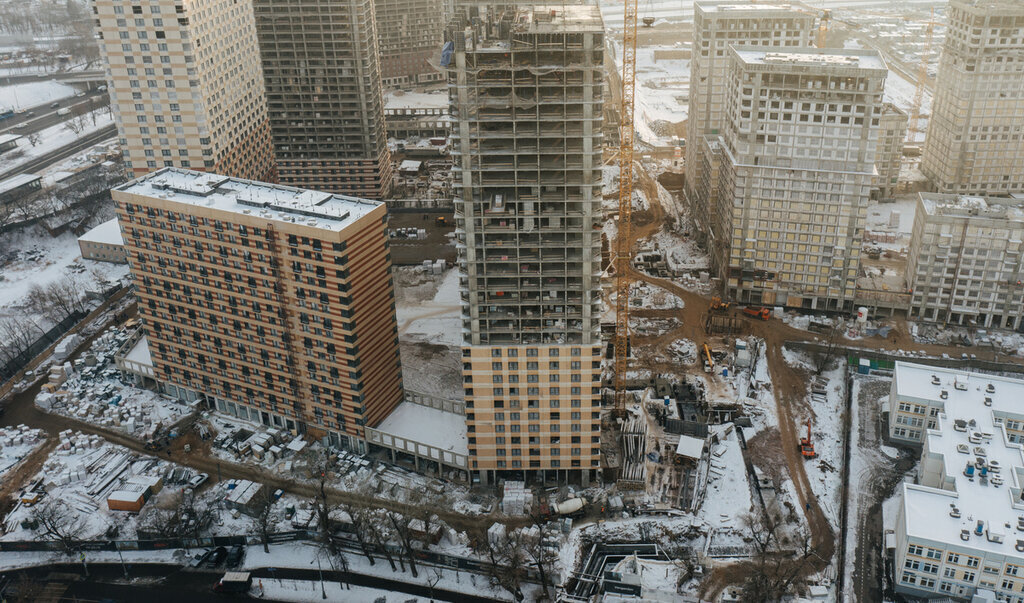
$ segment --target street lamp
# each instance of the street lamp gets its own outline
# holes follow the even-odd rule
[[[118,553],[120,561],[123,571],[125,579],[128,580],[129,578],[128,573],[118,541],[114,540],[116,541],[112,541]]]
[[[321,584],[322,594],[322,599],[326,599],[327,597],[325,589],[323,574],[320,559],[320,552],[318,551],[315,559],[317,563],[318,567],[320,580]],[[309,563],[312,564],[312,561]]]

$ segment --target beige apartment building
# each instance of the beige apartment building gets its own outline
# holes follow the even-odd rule
[[[378,202],[167,167],[112,190],[155,374],[168,393],[184,399],[205,399],[210,406],[238,417],[324,438],[335,445],[365,451],[364,427],[376,427],[403,400],[403,393],[385,206]]]
[[[801,6],[774,2],[758,3],[727,1],[698,1],[694,3],[694,25],[692,59],[690,65],[690,99],[687,123],[686,166],[687,194],[694,207],[693,215],[698,236],[704,238],[710,228],[709,219],[711,206],[707,195],[715,192],[701,192],[701,182],[706,180],[702,170],[706,161],[701,155],[704,144],[701,139],[705,136],[715,137],[723,134],[726,120],[724,109],[729,61],[728,48],[733,45],[780,47],[785,48],[809,47],[813,39],[815,15]]]
[[[919,432],[915,437],[896,437],[922,444],[921,460],[914,483],[903,482],[898,490],[901,497],[894,523],[894,558],[895,590],[902,594],[929,599],[968,600],[987,591],[987,601],[1021,601],[1024,597],[1024,540],[1019,539],[1024,527],[1024,503],[1021,476],[1024,471],[1024,436],[1020,400],[1024,398],[1023,380],[896,362],[890,402],[890,434],[911,431]],[[893,422],[893,418],[915,417],[903,409],[920,410],[919,428],[908,430],[908,423]]]
[[[1018,0],[951,0],[947,8],[948,28],[936,78],[934,96],[920,170],[933,182],[936,192],[990,195],[1024,192],[1024,56],[1021,51],[1024,46],[1024,4]]]
[[[443,0],[376,0],[374,4],[379,43],[382,81],[386,87],[407,87],[444,82],[444,76],[439,66],[446,15]]]
[[[545,5],[514,8],[468,6],[451,33],[455,49],[449,69],[449,88],[453,112],[452,148],[458,247],[463,303],[463,373],[471,472],[484,483],[509,472],[530,477],[577,477],[586,483],[600,468],[601,344],[599,332],[600,292],[600,254],[604,28],[597,6]]]
[[[272,181],[276,178],[261,66],[256,59],[258,48],[251,4],[227,0],[153,0],[143,3],[120,0],[92,0],[95,24],[105,62],[108,88],[126,168],[136,177],[164,167],[177,167],[226,174],[236,177]]]
[[[867,204],[874,176],[886,65],[875,51],[803,48],[793,50],[731,46],[725,114],[730,116],[722,140],[718,206],[709,212],[719,223],[712,230],[710,249],[727,294],[740,302],[839,311],[852,311]]]
[[[891,103],[886,103],[883,107],[879,122],[879,138],[876,162],[875,196],[882,199],[888,199],[893,197],[897,190],[903,155],[903,148],[908,126],[908,117],[906,113]]]
[[[385,127],[377,30],[372,0],[254,0],[255,18],[261,56],[275,157],[281,184],[373,199],[387,198],[392,188],[392,166]]]
[[[1007,198],[979,197],[962,195],[921,193],[918,200],[908,257],[906,276],[908,288],[911,292],[910,317],[927,321],[990,328],[1021,329],[1024,315],[1024,201]]]

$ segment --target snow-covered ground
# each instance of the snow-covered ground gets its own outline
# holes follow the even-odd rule
[[[912,234],[917,205],[917,198],[912,199],[903,199],[889,203],[881,203],[875,202],[868,205],[867,211],[866,228],[873,231],[907,235]]]
[[[748,481],[742,451],[734,428],[730,425],[715,428],[722,440],[712,451],[712,464],[705,499],[696,516],[715,534],[716,544],[738,544],[742,541],[744,527],[741,521],[742,516],[753,511],[750,485]]]
[[[376,428],[380,431],[402,437],[468,456],[467,430],[466,432],[465,416],[409,402],[403,402]]]
[[[396,311],[400,335],[412,339],[458,347],[462,342],[461,308],[460,304],[458,270],[448,269],[441,280],[436,293],[430,301],[421,301],[409,305],[397,304]]]
[[[77,238],[69,231],[53,238],[39,225],[25,230],[6,233],[0,239],[0,273],[3,277],[0,293],[0,318],[8,316],[24,317],[26,311],[24,307],[30,288],[34,285],[43,286],[69,277],[79,284],[79,290],[96,290],[99,279],[114,283],[128,275],[128,265],[82,260]],[[45,328],[49,328],[47,321],[41,317],[36,317],[36,322]]]
[[[814,417],[804,417],[811,420],[812,439],[818,458],[805,462],[808,480],[814,493],[831,525],[837,526],[841,507],[841,491],[844,442],[843,433],[845,416],[846,376],[846,364],[839,358],[833,360],[830,366],[822,373],[820,382],[824,385],[826,392],[823,396],[809,392],[810,406]],[[796,431],[802,438],[806,431],[806,425],[796,425]]]
[[[28,135],[20,144],[17,150],[7,152],[0,156],[0,172],[4,172],[14,169],[33,158],[39,157],[73,143],[78,139],[110,125],[114,122],[112,115],[106,107],[92,112],[86,115],[83,128],[77,134],[68,128],[66,123],[55,124],[38,132],[39,142],[33,147],[28,140]],[[116,137],[112,134],[111,139]]]
[[[77,91],[74,87],[52,80],[14,84],[0,87],[0,108],[21,109],[27,109],[75,95]]]

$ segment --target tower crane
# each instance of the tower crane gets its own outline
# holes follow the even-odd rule
[[[927,76],[928,57],[930,56],[933,40],[934,24],[934,9],[932,9],[932,15],[927,25],[925,35],[925,46],[919,62],[915,92],[911,107],[911,113],[907,129],[911,132],[920,132],[920,127],[921,109]]]
[[[624,0],[621,93],[619,117],[620,143],[618,158],[620,171],[619,178],[619,219],[615,253],[616,322],[614,349],[615,367],[615,413],[621,416],[625,411],[627,395],[626,388],[626,376],[628,365],[629,341],[629,304],[630,282],[628,275],[631,256],[631,219],[633,186],[634,126],[634,107],[638,0]]]

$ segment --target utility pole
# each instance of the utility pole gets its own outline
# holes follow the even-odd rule
[[[82,562],[85,575],[86,579],[90,576],[89,573],[84,552],[80,550],[79,554],[81,562]]]
[[[113,541],[114,544],[119,556],[120,561],[123,571],[125,579],[128,580],[129,578],[127,568],[125,564],[121,550],[117,541]]]

